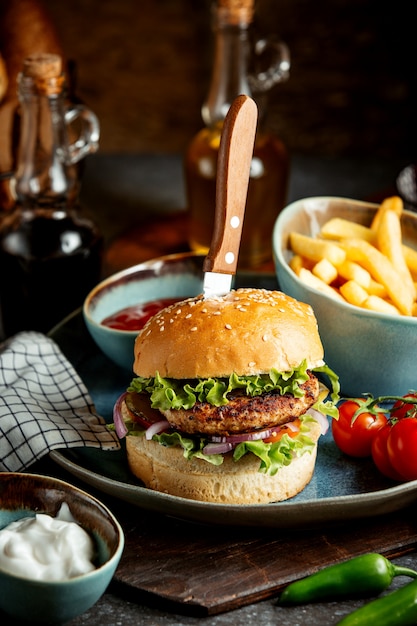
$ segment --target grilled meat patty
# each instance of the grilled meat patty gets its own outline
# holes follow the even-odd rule
[[[270,392],[259,396],[251,397],[247,396],[239,389],[228,396],[229,401],[226,405],[217,407],[205,402],[196,404],[189,410],[176,410],[170,409],[162,412],[173,428],[188,434],[203,435],[227,435],[248,432],[278,426],[295,419],[306,412],[314,403],[317,399],[319,394],[319,381],[313,374],[309,373],[310,378],[300,387],[304,392],[303,397],[297,398],[289,394],[281,395],[275,392]]]

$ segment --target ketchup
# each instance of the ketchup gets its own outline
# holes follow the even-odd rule
[[[142,329],[148,320],[161,310],[179,301],[179,298],[166,298],[150,302],[142,303],[125,308],[105,318],[101,322],[101,324],[114,329],[129,331],[138,330]]]

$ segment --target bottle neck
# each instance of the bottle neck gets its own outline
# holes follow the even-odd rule
[[[234,99],[241,94],[252,95],[248,81],[248,70],[250,50],[249,28],[251,23],[247,18],[247,13],[243,12],[237,17],[222,9],[217,9],[214,16],[214,28],[215,38],[214,61],[208,95],[202,107],[202,116],[205,124],[211,127],[223,121]]]
[[[62,76],[49,79],[42,79],[25,76],[21,74],[18,81],[21,121],[17,165],[14,185],[18,203],[23,206],[63,207],[73,203],[77,194],[77,173],[69,158],[69,144],[65,119],[65,100],[63,80]]]

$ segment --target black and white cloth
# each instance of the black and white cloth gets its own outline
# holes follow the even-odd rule
[[[116,434],[108,430],[104,419],[98,415],[88,391],[76,371],[53,340],[40,333],[32,331],[20,333],[5,341],[0,347],[0,471],[21,471],[54,449],[88,446],[105,450],[119,449],[120,445]]]

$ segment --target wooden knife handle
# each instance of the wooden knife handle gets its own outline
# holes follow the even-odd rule
[[[215,219],[212,239],[210,249],[204,263],[204,271],[232,274],[236,272],[244,216],[257,122],[257,107],[253,99],[245,95],[240,95],[233,102],[226,116],[223,127],[219,149],[217,169]]]

